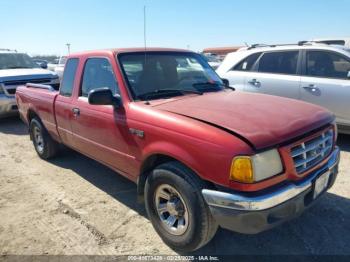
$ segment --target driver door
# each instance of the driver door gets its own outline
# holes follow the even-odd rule
[[[129,153],[129,149],[125,138],[129,135],[126,121],[126,117],[123,109],[116,109],[111,105],[92,105],[88,103],[88,94],[91,90],[104,87],[109,87],[114,95],[120,92],[118,86],[109,58],[99,57],[97,58],[90,58],[86,60],[82,78],[79,96],[76,101],[73,109],[73,114],[72,127],[74,139],[74,147],[83,153],[117,170],[128,173],[130,162],[133,158]]]

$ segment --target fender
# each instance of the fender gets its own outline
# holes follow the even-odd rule
[[[201,176],[201,171],[200,164],[196,158],[182,147],[168,141],[157,141],[147,145],[143,150],[143,154],[141,160],[140,172],[142,172],[143,165],[151,156],[160,154],[161,155],[167,156],[176,160],[184,164],[199,176]]]

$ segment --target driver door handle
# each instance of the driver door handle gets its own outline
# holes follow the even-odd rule
[[[320,90],[316,85],[312,84],[311,84],[307,86],[302,87],[308,91],[309,91],[313,93],[320,92]]]
[[[73,108],[72,111],[74,116],[79,116],[80,114],[80,109],[78,108]]]
[[[261,86],[261,82],[256,79],[253,79],[247,82],[255,87],[259,88]]]

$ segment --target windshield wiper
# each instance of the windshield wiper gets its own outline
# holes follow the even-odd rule
[[[224,85],[224,88],[229,89],[233,91],[237,90],[235,88],[228,85]]]
[[[227,89],[229,89],[234,91],[236,89],[228,85],[212,82],[200,82],[198,83],[194,83],[192,86],[196,88],[198,87],[207,86],[217,87],[221,87],[221,86]],[[217,91],[216,89],[215,91]]]
[[[149,92],[147,92],[137,96],[140,99],[147,99],[154,96],[165,95],[171,95],[182,94],[180,95],[189,94],[196,94],[201,95],[204,93],[196,90],[192,90],[174,89],[156,89],[156,90]]]
[[[191,85],[194,87],[209,86],[218,87],[222,85],[222,84],[217,83],[213,82],[198,82]]]

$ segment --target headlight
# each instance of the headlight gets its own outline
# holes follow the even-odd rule
[[[241,156],[235,157],[232,161],[230,173],[230,180],[246,183],[252,183],[260,181],[281,173],[283,170],[283,168],[280,156],[277,150],[275,149],[257,154],[253,156]]]

